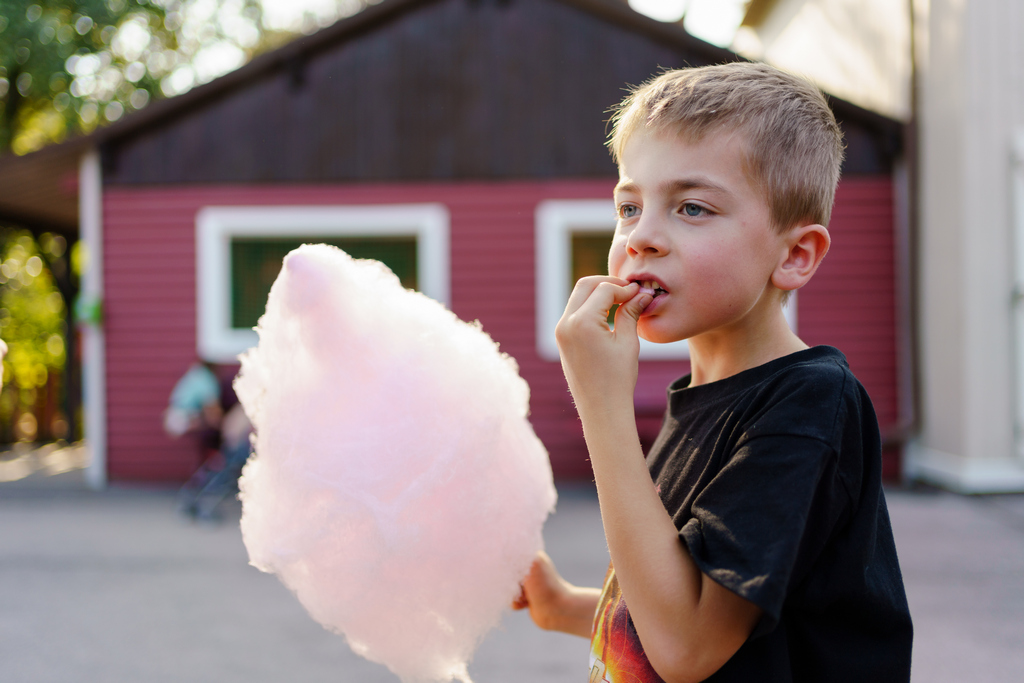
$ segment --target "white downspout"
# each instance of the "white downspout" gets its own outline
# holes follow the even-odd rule
[[[81,326],[82,342],[82,373],[84,424],[84,437],[91,457],[85,474],[88,486],[95,490],[103,489],[107,483],[107,432],[105,366],[105,341],[103,327],[103,270],[102,183],[100,155],[94,147],[82,156],[80,163],[79,176],[79,234],[85,249],[84,270],[82,275],[79,299],[76,303],[76,316]]]

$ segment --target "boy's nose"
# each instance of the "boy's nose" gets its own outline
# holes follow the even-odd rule
[[[645,220],[643,216],[627,237],[626,244],[627,251],[632,255],[644,254],[649,255],[663,254],[667,249],[667,245],[663,231],[656,225],[654,220]]]

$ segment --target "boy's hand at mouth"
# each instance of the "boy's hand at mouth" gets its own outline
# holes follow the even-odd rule
[[[639,345],[637,333],[637,320],[653,299],[651,292],[642,289],[639,283],[608,276],[593,276],[580,279],[571,294],[564,313],[555,330],[563,368],[573,397],[582,418],[584,413],[628,410],[632,415],[633,397],[637,376]],[[609,327],[607,320],[611,307],[619,305],[614,318],[614,327]]]

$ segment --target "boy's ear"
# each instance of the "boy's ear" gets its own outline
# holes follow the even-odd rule
[[[800,288],[811,279],[830,246],[830,237],[826,228],[818,223],[791,228],[785,237],[786,250],[771,277],[772,284],[777,288],[784,291],[791,291]]]

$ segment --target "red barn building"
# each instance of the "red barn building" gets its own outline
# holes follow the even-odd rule
[[[553,347],[552,327],[574,277],[600,267],[614,221],[610,196],[616,173],[605,147],[607,109],[622,97],[624,84],[637,84],[664,68],[737,60],[736,55],[690,37],[681,27],[650,20],[613,0],[386,0],[348,19],[256,59],[227,76],[134,114],[93,134],[24,157],[0,159],[0,218],[40,229],[60,229],[85,240],[93,263],[82,292],[103,302],[103,317],[86,331],[84,364],[88,438],[98,457],[94,479],[181,480],[197,466],[194,447],[166,437],[160,422],[171,388],[197,354],[233,370],[233,358],[255,341],[252,329],[284,252],[303,241],[328,241],[389,263],[406,282],[445,302],[464,320],[476,319],[517,361],[532,389],[531,420],[549,450],[557,477],[590,477],[582,435]],[[897,195],[894,173],[901,147],[900,124],[838,100],[832,102],[845,132],[848,155],[832,221],[833,248],[814,281],[796,296],[794,321],[804,341],[841,348],[874,400],[884,434],[896,433],[900,418],[901,385]],[[636,400],[642,436],[652,439],[661,417],[666,383],[687,371],[684,347],[644,349]],[[886,456],[889,475],[898,472],[898,450],[890,448]]]

